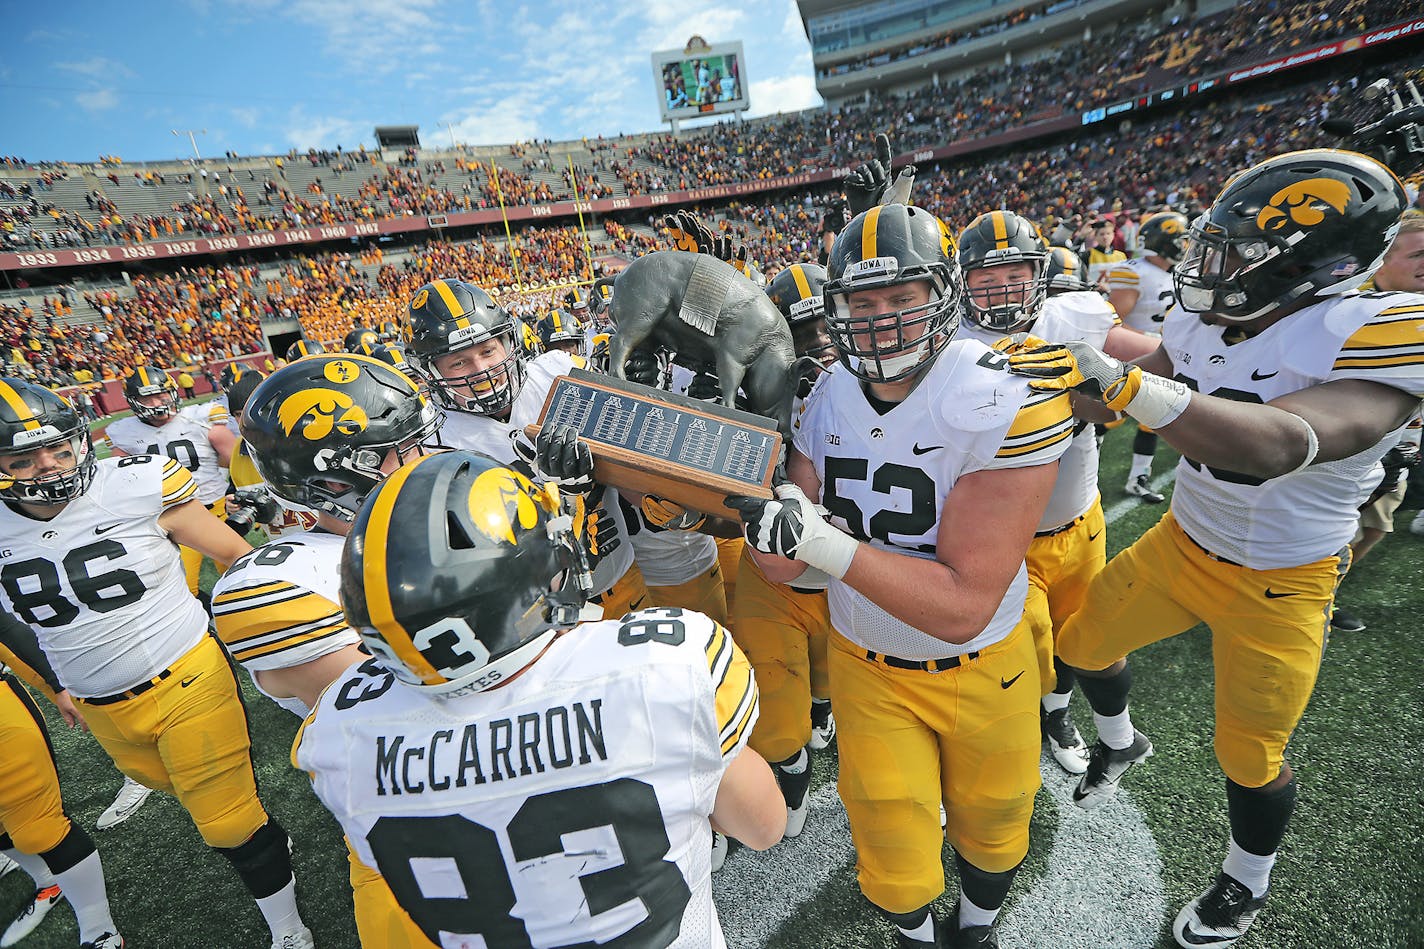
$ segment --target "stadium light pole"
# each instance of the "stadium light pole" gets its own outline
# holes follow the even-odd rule
[[[201,161],[201,157],[195,139],[195,134],[206,134],[206,129],[187,129],[183,130],[173,129],[171,133],[180,137],[185,134],[188,136],[195,155],[195,161]]]

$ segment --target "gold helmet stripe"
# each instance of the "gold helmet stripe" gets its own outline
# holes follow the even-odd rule
[[[0,381],[0,398],[15,411],[17,418],[21,420],[26,430],[35,430],[41,427],[33,412],[28,405],[12,387],[7,383]]]
[[[138,366],[136,371],[139,375],[141,387],[148,387],[150,384],[146,367],[142,366]]]
[[[1008,247],[1006,219],[1002,211],[992,211],[989,216],[993,229],[995,245],[995,249],[1005,249]]]
[[[798,263],[793,265],[790,269],[800,300],[805,300],[812,296],[811,290],[802,265]]]
[[[877,250],[877,237],[878,219],[883,207],[877,205],[866,212],[866,217],[862,225],[862,233],[861,260],[869,260],[879,256]]]
[[[411,633],[395,618],[388,583],[386,559],[393,509],[403,484],[418,465],[436,456],[428,455],[399,469],[389,477],[381,490],[367,502],[372,504],[364,538],[363,577],[369,619],[400,660],[427,684],[439,684],[446,681],[414,646]]]
[[[462,315],[460,306],[452,290],[444,279],[435,280],[432,285],[436,288],[437,292],[446,305],[447,309],[455,318],[456,325],[460,328],[468,328],[470,324],[468,318]]]

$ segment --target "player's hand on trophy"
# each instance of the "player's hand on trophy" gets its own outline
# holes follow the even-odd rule
[[[818,509],[794,483],[785,483],[775,487],[775,497],[769,500],[747,496],[730,496],[724,503],[741,514],[746,541],[760,552],[800,561],[837,579],[844,577],[859,545],[857,541],[828,523]]]
[[[689,510],[681,505],[671,501],[651,495],[646,495],[640,505],[641,512],[645,520],[654,527],[670,531],[682,531],[695,530],[706,521],[706,515],[699,512]]]
[[[685,394],[690,398],[706,401],[720,401],[722,397],[722,392],[719,380],[716,376],[706,372],[699,372],[691,379]]]
[[[557,483],[562,490],[586,495],[595,485],[593,478],[594,461],[592,452],[587,442],[581,440],[577,429],[568,425],[550,425],[540,430],[535,445],[535,467],[541,475]]]
[[[660,387],[662,372],[660,361],[655,353],[641,349],[634,349],[628,354],[624,367],[625,379],[643,385],[654,387]]]
[[[1030,387],[1040,391],[1074,391],[1103,402],[1114,411],[1121,411],[1141,389],[1143,374],[1141,369],[1124,363],[1083,342],[1074,341],[1060,344],[1045,344],[1015,352],[1009,356],[1008,371],[1028,378]]]

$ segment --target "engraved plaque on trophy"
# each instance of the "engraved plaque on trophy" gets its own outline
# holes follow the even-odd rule
[[[736,520],[737,514],[722,503],[728,494],[772,498],[772,474],[780,459],[781,439],[773,421],[756,415],[607,376],[575,369],[554,381],[538,422],[525,428],[532,440],[547,423],[575,427],[593,450],[596,480],[630,491],[662,497],[703,513]]]

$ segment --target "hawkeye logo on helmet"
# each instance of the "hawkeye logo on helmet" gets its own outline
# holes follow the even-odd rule
[[[419,309],[424,307],[429,297],[429,291],[426,289],[421,289],[412,300],[410,305],[412,309]]]
[[[336,431],[343,435],[353,435],[366,430],[370,421],[365,411],[346,394],[323,388],[313,388],[299,391],[286,398],[278,409],[278,420],[289,437],[300,426],[302,436],[309,440],[318,441]]]
[[[867,282],[894,277],[899,273],[900,267],[898,258],[891,256],[883,256],[866,259],[849,264],[845,271],[844,278],[847,283],[854,284],[860,282]]]
[[[1328,209],[1342,215],[1350,201],[1350,187],[1343,182],[1327,178],[1314,178],[1294,183],[1276,192],[1256,217],[1256,226],[1263,231],[1280,231],[1292,223],[1301,228],[1312,228],[1325,220]]]
[[[20,431],[15,433],[12,438],[13,447],[20,448],[30,444],[56,439],[62,436],[61,431],[51,425],[44,425],[37,429]]]
[[[532,529],[538,522],[538,509],[541,505],[552,514],[552,502],[545,493],[538,490],[528,478],[507,468],[494,468],[480,474],[472,486],[467,500],[468,510],[472,523],[480,532],[493,541],[516,544],[515,525],[522,530]]]

